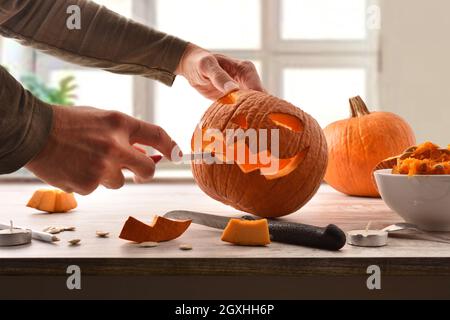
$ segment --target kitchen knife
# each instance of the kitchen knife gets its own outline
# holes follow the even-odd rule
[[[331,224],[324,228],[303,224],[277,220],[268,219],[270,237],[272,241],[283,243],[310,247],[329,250],[339,250],[346,244],[346,234],[339,228],[335,225]],[[185,220],[191,219],[193,223],[199,224],[218,229],[225,229],[231,217],[228,217],[183,210],[176,210],[165,213],[164,217],[172,219]],[[252,220],[257,219],[251,216],[243,216],[242,219]]]
[[[179,158],[172,161],[164,157],[161,159],[160,163],[171,162],[176,163],[174,164],[186,163],[190,163],[194,161],[201,163],[208,164],[212,164],[214,161],[215,154],[211,152],[199,152],[197,153],[183,154],[183,156]]]

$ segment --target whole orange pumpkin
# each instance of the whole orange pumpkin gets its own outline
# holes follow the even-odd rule
[[[265,93],[249,90],[242,90],[231,93],[211,105],[204,115],[192,138],[192,152],[216,151],[216,155],[225,163],[217,163],[193,162],[192,167],[193,176],[200,188],[211,197],[234,208],[263,217],[278,217],[292,213],[308,202],[318,189],[324,177],[327,161],[327,150],[325,137],[321,128],[313,118],[298,108],[287,102]],[[258,135],[257,150],[251,147],[247,139],[250,135],[231,140],[225,138],[226,132],[240,130],[248,134],[251,130],[262,133],[267,128],[267,146]],[[271,129],[278,129],[278,151],[277,156],[270,152],[274,143]],[[212,142],[224,145],[224,155],[211,148]],[[210,129],[214,129],[221,134],[212,139],[205,134]],[[240,160],[236,152],[238,147],[243,147],[245,158]],[[269,150],[265,161],[262,160],[262,153]],[[256,162],[248,161],[251,156],[256,157]],[[200,134],[200,143],[195,143]],[[276,163],[275,170],[270,166]]]
[[[329,125],[324,129],[327,141],[329,158],[325,181],[335,189],[346,194],[356,196],[379,197],[378,191],[372,177],[373,170],[380,161],[399,154],[408,147],[415,144],[415,135],[409,124],[398,115],[388,112],[370,112],[362,99],[358,96],[350,99],[351,118],[338,121]]]

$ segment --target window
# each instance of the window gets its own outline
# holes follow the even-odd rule
[[[322,126],[348,115],[348,97],[361,94],[373,107],[377,102],[377,84],[378,30],[367,25],[370,9],[377,4],[377,0],[192,0],[97,0],[102,4],[117,12],[215,51],[255,62],[267,91],[297,105],[315,117]],[[178,141],[183,151],[188,152],[192,131],[210,102],[191,89],[185,79],[177,78],[172,88],[140,77],[122,76],[72,65],[40,53],[33,53],[32,69],[41,77],[52,84],[67,74],[75,75],[79,86],[77,104],[86,105],[118,110],[161,125]],[[17,56],[17,52],[7,55],[12,50],[8,40],[2,48],[3,56]]]

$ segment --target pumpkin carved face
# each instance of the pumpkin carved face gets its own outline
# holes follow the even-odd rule
[[[282,100],[264,93],[253,91],[238,91],[230,94],[214,103],[205,113],[192,138],[192,152],[213,152],[218,162],[211,164],[193,162],[192,167],[193,175],[201,189],[213,198],[238,209],[264,217],[276,217],[292,213],[304,205],[316,192],[324,176],[327,160],[326,142],[321,129],[314,119],[296,107]]]

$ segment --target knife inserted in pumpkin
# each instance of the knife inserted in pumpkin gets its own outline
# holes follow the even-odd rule
[[[346,244],[346,234],[340,228],[335,225],[331,224],[324,228],[315,226],[297,223],[268,219],[270,237],[272,241],[277,242],[336,251],[341,249]],[[179,210],[167,212],[164,216],[166,218],[182,220],[192,220],[193,223],[199,224],[218,229],[224,229],[232,218],[228,217],[202,213],[198,212]],[[244,216],[241,218],[249,220],[258,219],[251,216]]]

